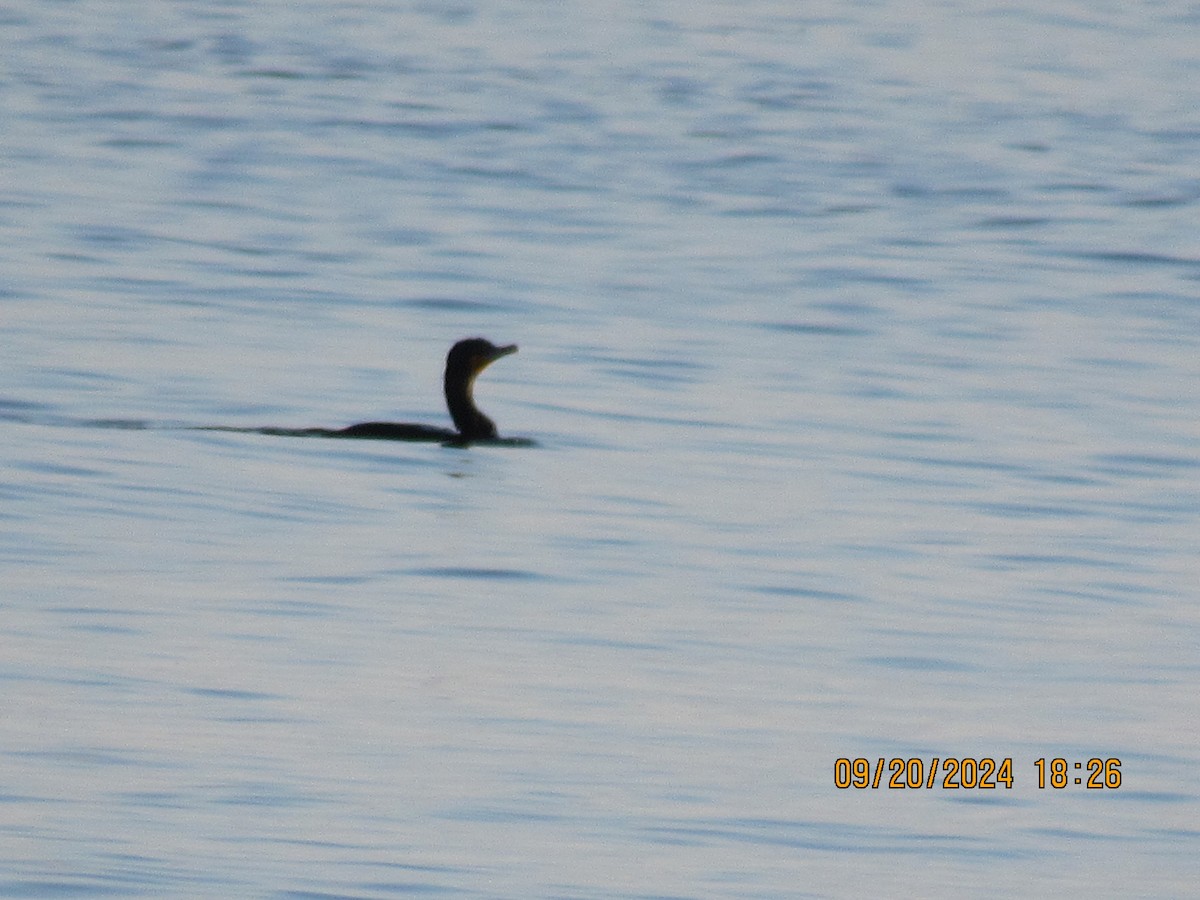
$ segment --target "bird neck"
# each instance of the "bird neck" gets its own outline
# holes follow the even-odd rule
[[[445,376],[444,385],[445,396],[450,415],[461,437],[469,439],[494,438],[497,434],[495,424],[474,405],[473,394],[474,375],[464,376],[455,373],[447,372]]]

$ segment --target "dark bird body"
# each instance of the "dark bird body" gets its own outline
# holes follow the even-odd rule
[[[476,407],[473,396],[475,378],[491,363],[518,350],[516,345],[498,346],[483,338],[469,338],[457,342],[448,353],[443,382],[445,398],[455,429],[415,423],[375,422],[358,423],[341,429],[311,428],[300,429],[268,427],[259,428],[209,427],[202,430],[245,432],[282,436],[366,439],[463,444],[485,442],[527,446],[533,442],[520,438],[500,439],[494,422]]]
[[[370,422],[356,424],[335,432],[332,436],[355,438],[421,441],[453,441],[462,442],[498,440],[496,424],[476,407],[473,396],[474,381],[481,371],[497,359],[517,352],[517,345],[496,346],[484,338],[472,338],[457,342],[448,353],[443,381],[444,393],[448,409],[457,430],[412,423]]]

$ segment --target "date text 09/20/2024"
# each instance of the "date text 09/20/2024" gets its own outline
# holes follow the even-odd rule
[[[991,790],[999,788],[1012,789],[1016,781],[1012,758],[932,758],[928,762],[920,757],[887,759],[880,756],[873,761],[865,758],[838,758],[834,765],[834,785],[840,789],[959,789]],[[1043,757],[1034,761],[1038,789],[1080,787],[1095,790],[1107,789],[1114,790],[1121,787],[1121,761],[1116,758],[1092,757],[1085,761],[1074,761],[1059,757],[1050,759]]]

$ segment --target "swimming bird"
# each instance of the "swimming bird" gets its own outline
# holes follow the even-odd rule
[[[360,423],[339,429],[313,428],[202,426],[192,430],[263,434],[275,436],[340,438],[440,442],[453,445],[463,445],[474,442],[486,442],[517,446],[535,446],[534,442],[524,438],[499,438],[494,422],[474,404],[473,388],[476,377],[493,362],[518,350],[516,344],[498,346],[483,338],[462,339],[452,346],[447,356],[443,382],[445,398],[455,429],[415,423],[400,423],[376,421]]]
[[[475,406],[473,388],[476,377],[490,364],[503,357],[518,352],[516,344],[497,346],[486,339],[477,337],[461,340],[452,346],[447,356],[443,382],[445,400],[456,430],[413,423],[371,422],[360,423],[332,432],[329,436],[417,441],[436,440],[463,442],[499,439],[495,423]]]

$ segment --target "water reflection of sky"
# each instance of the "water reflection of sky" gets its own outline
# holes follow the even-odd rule
[[[1028,895],[1032,882],[1066,892],[1177,895],[1195,880],[1194,799],[1186,791],[1194,750],[1197,387],[1193,49],[1186,15],[1164,10],[785,7],[769,4],[668,11],[625,8],[158,6],[133,20],[115,4],[11,11],[0,34],[8,69],[0,210],[0,351],[8,364],[0,395],[4,666],[0,893],[324,894],[386,896],[419,890],[481,896],[776,896],[899,893]],[[390,418],[445,424],[439,372],[450,341],[477,332],[522,349],[479,379],[477,399],[505,433],[536,437],[538,448],[452,448],[179,430],[178,425],[327,426]],[[838,757],[1012,757],[1012,791],[837,791],[832,766]],[[1125,782],[1117,791],[1038,790],[1035,758],[1121,758]]]

